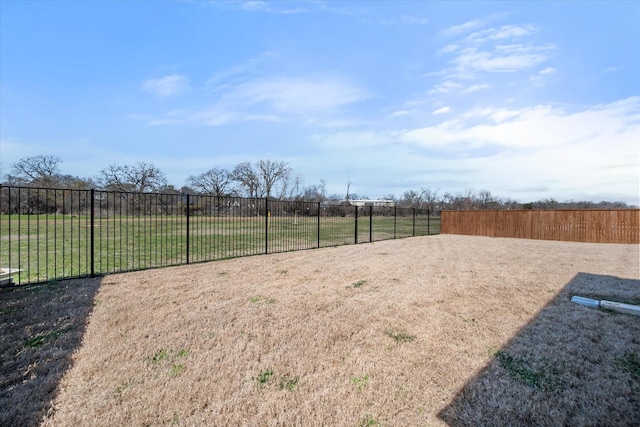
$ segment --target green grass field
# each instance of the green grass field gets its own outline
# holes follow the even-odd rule
[[[92,273],[99,274],[127,271],[261,254],[291,251],[356,243],[356,223],[354,217],[320,217],[320,225],[316,216],[275,216],[268,219],[264,217],[207,217],[192,216],[187,224],[186,216],[112,216],[108,218],[96,218],[92,226],[89,215],[53,215],[0,215],[0,267],[21,268],[23,272],[13,277],[16,283],[35,283],[64,278],[86,276]],[[357,243],[440,233],[440,218],[414,217],[367,216],[357,218]],[[92,238],[94,248],[92,261]]]

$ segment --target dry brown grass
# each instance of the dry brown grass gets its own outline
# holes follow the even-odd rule
[[[80,346],[72,356],[73,365],[60,381],[55,399],[42,424],[46,426],[91,425],[499,425],[634,425],[640,420],[640,379],[633,375],[633,357],[640,357],[640,318],[598,311],[570,303],[572,294],[640,303],[639,245],[610,245],[441,235],[319,250],[262,256],[172,268],[106,276],[93,300],[94,306]],[[4,389],[5,364],[3,351],[3,405],[24,408],[0,424],[20,424],[33,402]],[[34,412],[47,407],[50,395],[44,395]],[[42,352],[59,341],[53,339],[34,352]]]

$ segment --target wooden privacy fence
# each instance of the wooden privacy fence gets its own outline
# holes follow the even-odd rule
[[[620,210],[504,210],[482,211],[443,211],[441,217],[441,234],[452,234],[475,235],[494,237],[505,237],[599,243],[617,243],[636,244],[640,243],[640,209],[622,209]]]

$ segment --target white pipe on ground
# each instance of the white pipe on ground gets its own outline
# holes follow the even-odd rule
[[[633,315],[640,316],[640,306],[636,305],[626,304],[617,302],[602,300],[600,302],[600,307],[604,309],[609,309],[621,313]]]
[[[571,302],[592,308],[599,308],[600,304],[600,301],[583,297],[578,296],[574,296],[571,298]]]
[[[640,306],[604,300],[596,300],[588,298],[578,296],[574,296],[571,298],[571,302],[588,307],[593,308],[601,308],[606,309],[625,314],[635,315],[640,316]]]

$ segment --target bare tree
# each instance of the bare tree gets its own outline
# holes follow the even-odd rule
[[[352,182],[349,176],[347,179],[347,185],[345,199],[346,200],[348,201],[350,198],[350,189]]]
[[[445,192],[438,200],[439,200],[439,204],[441,209],[452,209],[454,208],[454,204],[455,196],[449,192]]]
[[[60,177],[58,168],[62,160],[56,156],[50,155],[39,155],[37,156],[23,158],[12,166],[12,174],[7,175],[7,181],[11,183],[20,184],[35,185],[45,187],[53,187],[57,185]]]
[[[501,208],[506,209],[520,209],[522,208],[522,204],[515,200],[508,197],[502,200],[501,200],[500,204]]]
[[[453,201],[453,209],[458,210],[469,210],[473,208],[476,197],[475,190],[468,188],[463,192],[457,193]]]
[[[500,205],[499,201],[495,198],[489,190],[483,189],[478,192],[477,197],[477,202],[481,210],[482,209],[497,209]]]
[[[428,209],[432,212],[436,211],[438,207],[437,205],[438,195],[439,189],[433,190],[429,188],[422,188],[421,191],[422,197],[426,204]]]
[[[414,208],[421,208],[424,202],[423,197],[423,191],[418,192],[414,190],[410,190],[403,193],[402,203],[403,205]]]
[[[304,180],[300,174],[296,174],[293,178],[294,179],[289,181],[288,191],[289,192],[288,197],[290,200],[299,200],[303,199],[303,194],[308,187],[303,187]]]
[[[279,197],[282,198],[286,192],[289,182],[291,170],[285,162],[280,162],[269,160],[261,160],[253,164],[246,162],[240,163],[234,169],[232,173],[233,178],[240,183],[249,197],[272,197],[279,185]]]
[[[224,169],[213,168],[199,175],[187,177],[186,184],[199,192],[220,197],[232,195],[235,191],[234,180],[232,173]]]
[[[250,162],[244,162],[237,165],[232,172],[233,179],[237,181],[244,189],[249,197],[256,198],[264,196],[262,192],[263,188],[261,181],[261,177]]]
[[[167,180],[165,174],[159,169],[155,165],[143,162],[140,162],[132,166],[127,165],[123,166],[117,165],[111,165],[101,171],[97,179],[103,188],[110,190],[125,191],[135,191],[139,192],[150,191],[156,191],[166,184]]]
[[[256,168],[260,176],[262,184],[264,187],[264,192],[267,199],[271,196],[275,186],[279,184],[284,189],[288,182],[291,170],[285,162],[268,160],[261,160],[256,163]]]
[[[87,190],[96,187],[95,182],[90,178],[81,178],[76,176],[68,175],[56,175],[56,187],[61,188],[74,189],[78,189]]]
[[[296,196],[296,200],[310,202],[322,202],[327,200],[326,189],[326,182],[324,179],[320,179],[320,184],[316,185],[305,186],[300,193]]]

